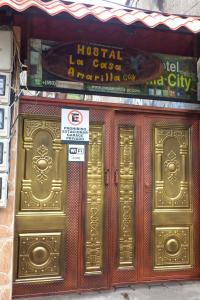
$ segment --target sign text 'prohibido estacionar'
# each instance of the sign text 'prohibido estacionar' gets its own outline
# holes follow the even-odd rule
[[[66,107],[61,109],[61,140],[63,143],[74,144],[85,144],[89,143],[89,110],[85,109],[83,109]]]

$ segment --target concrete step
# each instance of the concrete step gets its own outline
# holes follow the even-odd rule
[[[181,281],[181,282],[164,283],[160,284],[137,285],[133,285],[126,287],[113,289],[108,291],[94,292],[90,293],[76,294],[68,294],[59,296],[55,295],[49,296],[43,296],[31,298],[22,298],[17,300],[105,300],[166,300],[200,300],[200,281],[189,281],[185,282]]]

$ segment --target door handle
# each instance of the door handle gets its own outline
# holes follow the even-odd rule
[[[104,172],[104,181],[106,186],[109,185],[109,169],[106,169]]]
[[[118,170],[117,168],[114,173],[114,181],[115,185],[118,185],[119,181],[119,177]]]

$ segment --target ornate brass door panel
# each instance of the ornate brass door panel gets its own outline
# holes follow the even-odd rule
[[[114,141],[114,145],[115,153],[114,151],[113,188],[114,195],[112,203],[112,239],[113,237],[112,246],[112,280],[113,284],[117,284],[135,282],[137,279],[137,268],[138,264],[137,259],[137,248],[138,246],[136,238],[136,221],[137,217],[136,210],[136,151],[139,151],[138,135],[136,131],[138,123],[138,117],[130,114],[124,114],[116,113],[114,126],[115,130]]]
[[[197,184],[197,166],[195,166],[193,158],[198,146],[196,139],[198,127],[196,122],[171,117],[164,122],[160,121],[147,121],[145,142],[147,140],[146,149],[146,153],[151,153],[152,161],[152,168],[147,154],[144,164],[146,170],[145,175],[145,192],[146,196],[145,203],[144,244],[144,257],[149,257],[144,265],[144,277],[159,280],[166,280],[170,278],[191,278],[197,276],[198,266],[197,252],[198,240],[194,241],[194,226],[197,220],[197,216],[194,210],[198,210],[196,199],[195,189],[191,190]],[[151,235],[148,229],[151,228]],[[151,191],[151,183],[152,185],[152,194]]]
[[[104,157],[103,152],[104,146],[103,125],[90,125],[90,142],[88,147],[87,164],[87,184],[86,188],[87,192],[86,199],[85,232],[85,275],[89,275],[102,274],[103,270],[103,225],[104,191]]]
[[[111,178],[110,180],[112,162],[110,159],[112,150],[111,145],[112,134],[111,131],[111,125],[113,118],[113,111],[94,110],[90,109],[90,141],[86,148],[86,161],[83,168],[83,177],[82,212],[82,226],[80,230],[82,232],[80,248],[80,267],[79,271],[80,277],[80,287],[84,289],[95,288],[109,288],[109,255],[110,231],[108,225],[108,220],[110,216],[110,198]]]
[[[41,105],[40,111],[45,113],[42,117],[28,118],[22,117],[19,130],[19,151],[18,155],[21,159],[18,168],[18,181],[16,219],[15,267],[14,290],[14,296],[28,296],[32,295],[61,293],[69,291],[77,291],[90,289],[109,288],[109,264],[108,259],[110,236],[108,226],[110,211],[108,196],[110,194],[111,180],[110,168],[112,164],[110,159],[111,153],[111,125],[113,118],[113,111],[90,109],[90,141],[86,149],[86,159],[85,163],[67,162],[66,152],[67,146],[60,143],[60,108],[51,106],[47,108]],[[36,105],[27,104],[23,109],[29,111],[34,110]],[[52,114],[59,120],[51,119]]]
[[[64,275],[63,257],[64,258],[63,248],[65,236],[65,217],[64,206],[66,194],[66,170],[63,166],[63,161],[66,161],[66,146],[60,143],[60,123],[49,119],[34,119],[27,118],[21,119],[19,132],[20,132],[18,160],[18,185],[17,196],[18,200],[16,208],[16,234],[15,257],[15,280],[18,282],[41,282],[61,280]]]
[[[154,176],[153,199],[153,219],[154,245],[154,263],[153,268],[158,270],[177,269],[183,269],[192,268],[194,255],[193,246],[193,209],[191,191],[191,129],[184,126],[171,126],[156,126],[154,129],[154,136],[153,140],[154,146],[153,150],[154,156]]]

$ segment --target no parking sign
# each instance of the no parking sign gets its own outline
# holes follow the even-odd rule
[[[89,110],[82,109],[76,108],[62,108],[61,113],[61,140],[63,143],[78,144],[85,144],[89,142]]]

